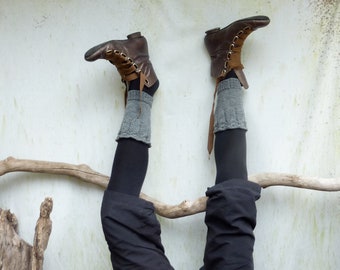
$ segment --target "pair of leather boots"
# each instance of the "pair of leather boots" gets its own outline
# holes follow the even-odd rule
[[[234,70],[244,88],[249,88],[246,79],[242,71],[243,67],[241,63],[241,48],[247,36],[257,29],[268,25],[270,21],[268,17],[264,16],[254,16],[236,21],[222,29],[216,28],[206,31],[206,35],[204,41],[211,58],[211,76],[219,80],[223,79],[229,71]],[[138,32],[128,35],[126,40],[113,40],[97,45],[86,52],[85,57],[86,61],[94,61],[98,59],[106,59],[115,65],[125,83],[140,77],[143,85],[150,87],[157,81],[157,77],[149,58],[147,39]]]
[[[216,79],[217,83],[225,78],[228,72],[234,71],[244,88],[247,89],[248,85],[246,78],[243,72],[243,66],[241,62],[241,52],[244,41],[251,33],[259,28],[267,26],[271,20],[266,16],[254,16],[235,21],[223,29],[215,28],[207,31],[204,39],[205,45],[211,58],[211,76]],[[147,39],[139,32],[128,35],[126,40],[113,40],[97,45],[86,52],[85,57],[86,61],[94,61],[98,59],[104,59],[110,61],[117,69],[123,81],[127,86],[129,82],[138,78],[140,79],[140,92],[145,87],[152,87],[158,80],[155,72],[149,57]],[[211,119],[209,138],[211,133],[212,118]],[[208,150],[213,146],[209,145],[207,150]]]

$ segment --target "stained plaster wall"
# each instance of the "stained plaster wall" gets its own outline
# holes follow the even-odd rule
[[[340,117],[339,56],[340,29],[339,1],[332,0],[290,1],[155,1],[0,1],[0,94],[0,147],[1,159],[11,156],[22,158],[87,164],[97,171],[109,175],[116,144],[114,140],[122,118],[124,107],[123,98],[124,88],[115,69],[104,60],[89,64],[82,59],[87,49],[101,42],[112,39],[124,39],[130,32],[141,31],[148,39],[151,58],[161,83],[154,102],[152,120],[153,126],[149,168],[143,192],[171,205],[204,195],[205,189],[213,184],[215,170],[213,157],[209,158],[206,149],[208,118],[212,103],[214,82],[209,75],[210,62],[203,43],[204,31],[218,26],[223,27],[237,19],[263,13],[271,18],[271,25],[250,35],[243,47],[242,60],[250,86],[245,95],[245,106],[248,122],[248,165],[250,174],[262,172],[285,172],[311,176],[335,177],[340,175]],[[18,217],[20,235],[31,243],[40,203],[47,195],[54,198],[54,207],[52,215],[53,229],[45,256],[45,269],[110,269],[109,253],[103,236],[99,216],[103,190],[68,177],[22,173],[12,173],[0,178],[0,207],[12,210]],[[255,269],[340,269],[340,230],[340,194],[279,187],[264,189],[258,204],[258,223],[255,232]],[[198,269],[202,263],[205,235],[204,214],[173,220],[160,218],[163,242],[168,256],[175,268],[187,270]]]

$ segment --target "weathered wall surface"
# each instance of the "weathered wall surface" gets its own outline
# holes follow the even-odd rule
[[[271,18],[271,25],[250,35],[244,46],[242,57],[250,88],[245,95],[245,107],[248,119],[248,161],[250,174],[261,172],[286,172],[311,176],[330,177],[340,176],[340,92],[339,75],[340,13],[338,0],[284,1],[202,1],[9,1],[0,0],[0,95],[0,158],[12,157],[89,164],[93,169],[108,175],[111,169],[116,136],[124,110],[123,87],[115,68],[103,61],[88,63],[83,60],[84,52],[95,44],[112,39],[124,39],[130,32],[141,31],[148,39],[151,58],[161,83],[153,108],[152,147],[150,151],[150,165],[143,192],[170,204],[204,195],[205,189],[213,184],[215,171],[213,156],[209,159],[206,149],[208,121],[212,103],[214,82],[209,75],[210,62],[203,41],[205,31],[218,26],[223,27],[237,19],[263,13]],[[54,208],[52,214],[53,228],[45,258],[45,269],[110,269],[109,253],[102,234],[99,213],[103,190],[64,177],[19,173],[0,177],[0,206],[15,213],[19,221],[20,235],[30,243],[33,238],[37,207],[46,195],[54,198]],[[304,269],[340,269],[340,230],[340,194],[277,187],[264,190],[258,205],[258,224],[256,230],[255,269],[267,270]],[[194,216],[176,220],[161,219],[163,240],[167,255],[176,269],[197,270],[202,263],[205,235],[204,214]]]

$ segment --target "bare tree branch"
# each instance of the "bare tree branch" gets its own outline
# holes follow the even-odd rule
[[[109,177],[92,170],[89,166],[83,164],[79,165],[75,165],[64,163],[43,161],[19,159],[8,157],[7,159],[0,161],[0,176],[4,175],[11,172],[23,172],[46,173],[51,174],[73,176],[83,181],[97,185],[105,189],[108,183]],[[323,191],[340,191],[340,178],[323,178],[299,176],[291,174],[275,173],[261,173],[249,177],[249,181],[257,183],[264,188],[272,186],[284,186],[309,189]],[[155,199],[150,197],[145,194],[141,193],[139,197],[153,203],[157,214],[167,218],[177,218],[195,214],[201,212],[205,212],[207,197],[201,197],[193,201],[184,201],[177,205],[168,205]]]
[[[284,186],[300,188],[315,190],[332,192],[336,191],[340,191],[340,178],[325,178],[313,177],[301,176],[292,174],[278,173],[259,173],[261,174],[251,175],[248,180],[259,184],[263,188],[274,186]]]

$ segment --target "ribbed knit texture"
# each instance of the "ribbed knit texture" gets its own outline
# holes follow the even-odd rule
[[[217,93],[217,99],[215,113],[214,132],[223,131],[229,129],[238,129],[236,128],[247,130],[245,115],[243,107],[243,92],[239,80],[235,78],[230,78],[222,81],[218,84]]]
[[[117,137],[117,141],[121,138],[131,138],[149,145],[151,145],[151,106],[152,108],[153,97],[146,93],[135,90],[129,90],[128,93],[127,102],[124,116],[120,130]]]

